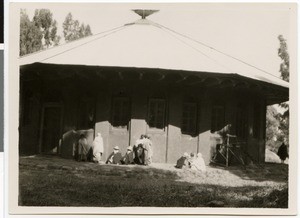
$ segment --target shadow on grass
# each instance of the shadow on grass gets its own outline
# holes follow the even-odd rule
[[[134,206],[171,207],[198,207],[215,206],[210,202],[217,201],[222,202],[224,207],[255,207],[286,208],[288,200],[287,187],[278,187],[278,188],[262,186],[249,186],[231,187],[222,185],[202,184],[197,184],[188,182],[180,181],[177,171],[173,171],[153,168],[147,168],[143,166],[125,166],[97,165],[90,163],[80,163],[70,160],[56,158],[54,161],[51,157],[32,157],[30,158],[22,159],[20,165],[20,185],[19,205],[26,206],[86,206],[109,207]]]
[[[227,167],[220,166],[215,164],[211,164],[210,167],[216,169],[220,169],[225,170],[239,177],[244,180],[250,180],[260,182],[266,181],[277,182],[287,183],[288,181],[288,164],[268,163],[266,163],[262,165],[247,165],[249,166],[236,165]]]

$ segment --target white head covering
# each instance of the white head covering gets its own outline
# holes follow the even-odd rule
[[[202,157],[202,155],[203,154],[199,153],[198,152],[197,157]]]
[[[186,152],[184,152],[183,156],[185,157],[189,157],[189,154]]]
[[[98,132],[97,135],[94,140],[92,144],[93,153],[94,157],[97,153],[102,153],[104,152],[103,143],[103,139],[101,135],[102,134]]]

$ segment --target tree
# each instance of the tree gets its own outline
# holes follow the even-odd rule
[[[88,24],[84,30],[85,32],[85,36],[93,35],[92,34],[92,33],[91,29],[89,25]]]
[[[289,55],[287,49],[287,45],[286,41],[281,34],[280,36],[279,34],[278,38],[280,42],[280,46],[278,50],[278,56],[282,59],[282,63],[280,65],[280,70],[279,70],[281,74],[281,78],[286,81],[289,82]]]
[[[77,20],[74,20],[72,15],[73,14],[69,13],[68,14],[66,17],[64,22],[63,23],[63,30],[65,41],[68,42],[76,40],[87,36],[92,35],[92,33],[91,29],[89,25],[85,26],[84,23],[80,24],[81,23]]]
[[[66,17],[64,22],[63,23],[63,32],[65,40],[66,41],[71,41],[72,39],[73,33],[72,29],[74,24],[72,23],[74,22],[72,16],[71,12],[70,14],[69,12],[68,15]]]
[[[21,10],[20,19],[20,56],[21,56],[34,52],[41,50],[43,47],[42,40],[43,36],[42,33],[36,25],[32,22],[30,20],[25,10]]]
[[[269,141],[276,140],[277,138],[277,133],[279,129],[279,115],[277,111],[274,107],[275,106],[269,106],[267,112],[267,119],[266,124],[267,128],[266,135],[266,140]]]
[[[55,46],[59,44],[60,38],[57,34],[57,22],[53,18],[51,11],[48,9],[36,9],[32,21],[29,18],[25,10],[21,10],[20,19],[20,56],[35,52],[51,46]]]
[[[274,107],[270,105],[267,109],[266,122],[266,146],[271,150],[276,152],[280,143],[286,140],[287,144],[289,143],[288,137],[289,135],[289,107],[288,103],[282,103],[278,105],[287,110],[282,114],[278,113]],[[281,74],[281,78],[289,83],[289,57],[287,43],[283,36],[279,34],[278,38],[280,45],[278,51],[278,56],[282,59],[282,63],[280,64],[280,68],[279,70]]]
[[[50,10],[48,9],[36,9],[35,12],[33,19],[34,24],[40,29],[43,34],[44,44],[47,48],[53,44],[56,45],[58,45],[60,40],[60,36],[57,36],[57,24],[56,20],[53,19],[53,16]]]
[[[55,19],[52,24],[52,26],[50,34],[50,38],[52,41],[54,45],[55,46],[59,45],[59,44],[61,37],[62,36],[57,35],[57,23]]]
[[[288,137],[289,133],[289,121],[287,113],[289,112],[288,110],[283,114],[278,113],[275,107],[273,106],[268,106],[267,110],[266,119],[266,145],[268,149],[272,151],[277,152],[278,148],[281,144],[283,142],[289,143]]]
[[[286,140],[287,144],[289,143],[289,110],[288,110],[281,115],[280,116],[280,124],[279,128],[281,132],[282,133],[280,138],[278,139],[282,141]]]
[[[84,23],[82,23],[79,30],[79,38],[83,38],[85,35],[85,27]]]
[[[268,149],[272,151],[276,151],[278,149],[276,141],[282,137],[278,136],[280,135],[280,128],[279,130],[280,124],[280,114],[279,114],[274,106],[268,106],[267,110],[266,119],[266,145]]]
[[[281,78],[286,81],[289,82],[289,59],[288,48],[286,40],[282,35],[279,35],[278,37],[280,44],[280,46],[278,50],[278,56],[282,59],[282,63],[280,64],[280,68]],[[279,105],[287,110],[280,116],[280,130],[284,133],[283,136],[287,141],[288,144],[289,128],[289,107],[288,103],[282,103]]]

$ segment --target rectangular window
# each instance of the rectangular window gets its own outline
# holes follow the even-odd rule
[[[196,133],[197,123],[197,104],[195,103],[185,103],[183,104],[182,115],[182,125],[181,130],[183,134],[194,134]]]
[[[114,99],[113,97],[112,114],[112,123],[111,123],[114,128],[124,129],[128,128],[128,124],[130,119],[130,103],[129,98],[125,97],[115,97]]]
[[[224,126],[225,111],[224,106],[220,105],[216,105],[212,108],[211,125],[211,132],[214,132],[222,129]]]
[[[148,111],[148,122],[149,128],[156,129],[164,129],[165,123],[165,100],[161,99],[151,99],[149,100]]]
[[[253,113],[253,137],[256,138],[260,138],[261,122],[261,111],[259,102],[255,102],[254,104]]]

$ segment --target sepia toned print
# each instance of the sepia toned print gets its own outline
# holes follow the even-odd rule
[[[293,40],[288,25],[291,16],[288,5],[265,7],[265,11],[258,10],[259,5],[221,5],[215,8],[208,4],[185,5],[181,7],[171,4],[134,5],[84,4],[80,7],[75,4],[56,4],[19,5],[20,25],[18,63],[19,68],[18,147],[19,170],[18,183],[18,206],[25,207],[120,207],[119,212],[124,212],[123,207],[190,208],[224,208],[224,215],[227,208],[291,209],[290,180],[289,170],[294,156],[290,155],[289,118],[290,86],[289,81],[289,52],[294,49],[288,43]],[[278,26],[271,29],[263,29],[278,22]],[[231,26],[224,26],[226,22],[231,22]],[[273,214],[270,210],[261,214]],[[254,31],[263,31],[258,35]]]

